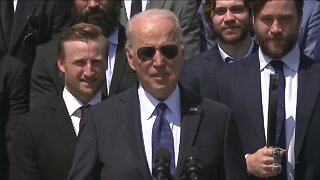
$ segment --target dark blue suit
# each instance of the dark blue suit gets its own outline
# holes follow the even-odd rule
[[[218,45],[215,45],[214,47],[210,49],[205,51],[194,57],[189,60],[185,61],[181,71],[180,80],[181,84],[188,89],[192,91],[197,93],[201,93],[207,81],[208,75],[212,73],[215,69],[225,64],[224,60],[223,60],[218,48]],[[258,50],[258,46],[255,42],[253,48],[252,53],[256,52]]]
[[[236,123],[239,129],[244,152],[250,154],[255,152],[266,145],[265,135],[264,131],[261,89],[261,79],[258,53],[255,53],[254,55],[219,69],[209,79],[203,95],[223,103],[230,107],[234,113]],[[298,71],[298,88],[297,95],[295,145],[294,149],[295,155],[295,179],[300,180],[304,179],[313,180],[320,179],[320,140],[319,136],[320,122],[320,101],[319,97],[320,93],[320,65],[306,56],[302,54],[300,59],[300,63]]]
[[[112,97],[90,108],[84,115],[84,126],[79,136],[72,168],[69,175],[69,180],[91,180],[98,176],[103,180],[109,179],[120,180],[151,180],[151,176],[146,157],[142,134],[139,100],[136,86],[132,88]],[[203,169],[202,180],[210,180],[214,179],[219,180],[231,179],[236,180],[247,179],[244,157],[239,139],[238,132],[230,112],[224,105],[196,95],[180,87],[181,105],[181,133],[178,163],[175,176],[180,177],[183,170],[185,152],[193,145],[199,148]]]

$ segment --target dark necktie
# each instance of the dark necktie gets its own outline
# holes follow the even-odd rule
[[[130,17],[131,17],[138,13],[142,11],[142,4],[141,0],[132,0],[131,5],[131,12]]]
[[[168,122],[165,118],[164,115],[165,110],[167,109],[167,105],[164,103],[159,103],[156,108],[157,116],[153,125],[152,134],[152,160],[154,163],[155,158],[155,155],[158,149],[162,147],[168,149],[170,153],[171,157],[170,168],[170,174],[174,176],[175,168],[175,161],[174,146],[174,142],[173,138],[172,131]]]
[[[79,108],[81,112],[79,124],[79,132],[83,126],[83,116],[85,109],[89,108],[91,105],[89,104],[85,105],[84,105]]]
[[[236,60],[230,57],[228,57],[225,59],[225,63],[228,64],[232,63]]]
[[[279,77],[278,92],[278,98],[277,115],[276,142],[276,146],[281,148],[286,149],[286,135],[285,130],[286,132],[285,125],[285,78],[283,70],[283,62],[280,60],[271,60],[270,65],[274,68],[275,72]],[[288,156],[283,156],[282,165],[282,171],[280,175],[282,177],[284,177],[280,179],[287,179],[286,176],[287,176],[286,171],[286,161],[287,163],[286,157]]]
[[[14,9],[13,0],[1,0],[1,14],[1,18],[3,29],[4,31],[6,44],[8,45],[12,25],[14,14]]]

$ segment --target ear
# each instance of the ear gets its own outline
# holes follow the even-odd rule
[[[126,50],[126,54],[128,62],[128,63],[133,70],[137,70],[136,69],[134,65],[134,61],[133,63],[134,59],[133,55],[128,47],[126,47],[125,50]]]
[[[57,60],[57,65],[61,72],[64,73],[65,73],[64,60],[60,57],[58,57]]]

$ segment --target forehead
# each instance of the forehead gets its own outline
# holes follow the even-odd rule
[[[292,15],[297,14],[297,11],[295,7],[295,2],[292,0],[275,0],[271,1],[268,1],[265,5],[261,10],[259,14],[261,16],[269,16],[286,15]]]
[[[108,7],[112,7],[114,4],[113,0],[95,0],[96,3],[100,3],[98,4],[101,5],[101,6],[106,8]],[[75,5],[79,7],[85,6],[89,4],[90,3],[92,3],[91,0],[74,0]]]
[[[230,7],[236,5],[244,5],[244,1],[242,0],[216,0],[216,8],[223,7]]]
[[[64,43],[65,55],[68,57],[78,57],[87,56],[88,54],[97,55],[104,55],[104,51],[106,47],[104,43],[103,44],[101,40],[92,41],[94,40],[85,41],[76,40],[72,41],[68,41]]]
[[[167,43],[171,42],[177,42],[178,38],[177,35],[177,31],[175,28],[175,23],[173,20],[167,19],[155,20],[155,21],[148,19],[142,19],[135,23],[135,24],[132,30],[133,34],[133,43],[139,44],[150,45],[158,45]]]

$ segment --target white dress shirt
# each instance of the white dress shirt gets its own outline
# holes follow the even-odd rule
[[[286,86],[285,87],[285,111],[286,115],[285,119],[286,137],[286,146],[288,150],[287,155],[288,160],[287,165],[287,172],[288,180],[294,180],[294,173],[295,161],[294,150],[295,138],[296,116],[297,99],[298,79],[298,69],[300,61],[300,52],[297,44],[288,54],[284,56],[281,60],[284,64],[283,68],[285,79]],[[270,74],[274,74],[274,70],[269,63],[272,59],[264,54],[259,47],[260,72],[261,74],[261,87],[262,101],[264,124],[265,134],[266,140],[267,138],[268,114],[269,98],[269,94]]]
[[[131,12],[131,8],[132,0],[125,0],[124,3],[125,8],[128,21],[130,18]],[[145,11],[146,7],[148,3],[148,0],[141,0],[142,4],[142,11]]]
[[[140,104],[140,109],[141,117],[142,131],[145,150],[150,172],[152,173],[152,131],[156,116],[156,112],[155,109],[159,102],[159,101],[147,92],[139,84],[138,93]],[[181,123],[181,117],[180,96],[180,92],[178,84],[176,88],[173,92],[164,102],[169,108],[164,112],[164,118],[168,121],[172,131],[174,141],[175,165],[177,166],[179,150],[180,139]]]
[[[81,111],[79,108],[84,105],[81,101],[74,96],[65,88],[64,87],[63,94],[62,93],[63,97],[65,103],[74,128],[76,135],[78,135],[79,130],[79,126],[81,115]],[[93,105],[101,101],[102,96],[100,90],[89,102],[88,104],[91,105]]]

